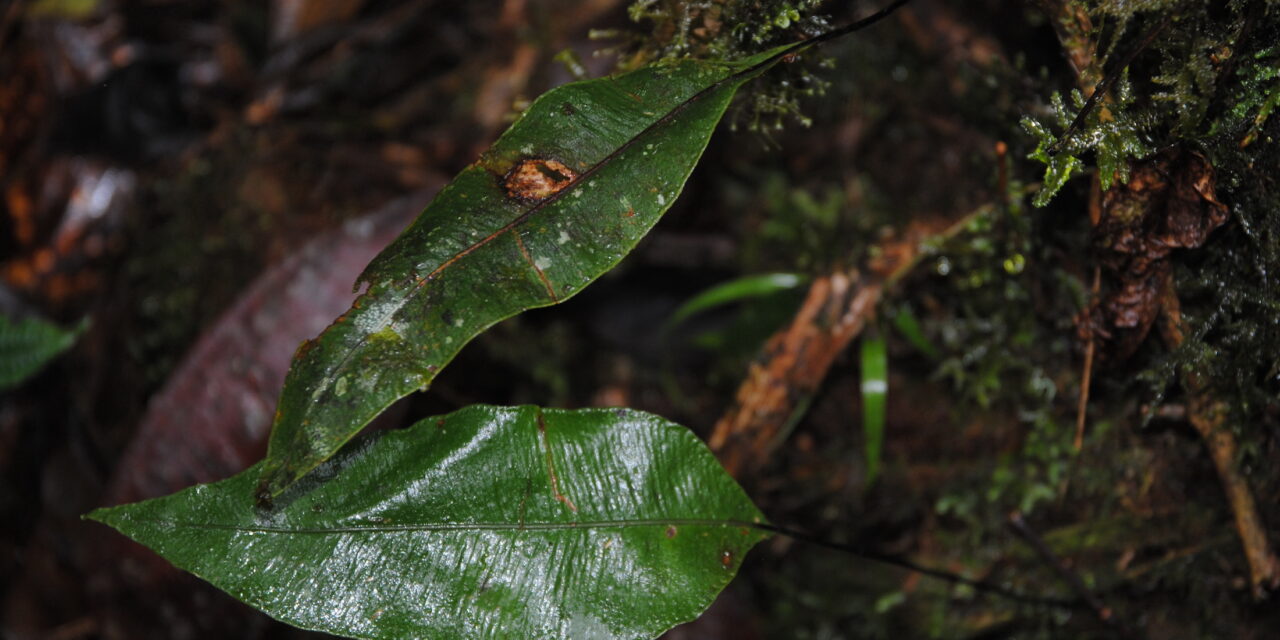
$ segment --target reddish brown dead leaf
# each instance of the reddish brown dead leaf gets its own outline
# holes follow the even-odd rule
[[[194,483],[213,481],[242,470],[262,455],[273,409],[296,346],[320,331],[350,306],[354,296],[350,286],[367,262],[411,220],[426,199],[424,195],[407,198],[317,238],[262,275],[233,306],[200,339],[162,389],[154,396],[128,450],[121,459],[104,501],[112,505],[163,495]]]
[[[1112,359],[1123,360],[1133,353],[1149,332],[1160,310],[1161,290],[1171,271],[1170,254],[1174,249],[1200,247],[1211,233],[1226,221],[1228,212],[1226,206],[1216,200],[1213,168],[1201,154],[1182,150],[1170,150],[1144,161],[1133,163],[1129,183],[1112,188],[1103,195],[1101,217],[1094,229],[1094,243],[1109,291],[1082,314],[1079,324],[1082,335],[1101,340],[1105,347],[1101,353]]]
[[[205,332],[151,402],[132,442],[120,459],[101,503],[114,505],[163,495],[193,484],[213,481],[243,470],[263,455],[273,409],[297,344],[321,331],[333,318],[348,308],[354,297],[350,286],[370,259],[413,219],[430,195],[420,192],[318,237],[260,276],[230,309]],[[145,637],[150,633],[119,628],[151,619],[190,633],[191,637],[221,637],[223,625],[243,629],[245,616],[257,615],[219,595],[142,548],[118,536],[105,536],[86,525],[83,533],[96,537],[85,541],[91,592],[103,626],[116,630],[109,637]],[[163,616],[129,614],[144,601],[151,610],[171,612]]]

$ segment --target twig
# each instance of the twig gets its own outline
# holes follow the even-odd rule
[[[1076,451],[1082,450],[1085,429],[1087,420],[1087,408],[1091,385],[1091,376],[1096,348],[1096,342],[1091,335],[1086,344],[1081,379],[1077,413],[1076,429],[1073,446]]]
[[[1108,93],[1137,55],[1142,52],[1167,25],[1170,20],[1171,12],[1157,25],[1149,31],[1138,46],[1127,55],[1120,65],[1109,74],[1094,90],[1082,108],[1068,128],[1060,137],[1045,150],[1048,155],[1052,156],[1057,154],[1064,143],[1072,138],[1082,126],[1089,113],[1094,109],[1101,98]]]
[[[1009,205],[1008,188],[1008,145],[1002,140],[997,142],[994,148],[996,154],[997,166],[997,197],[1002,209],[1007,210]]]
[[[890,289],[921,260],[920,244],[928,237],[947,237],[961,230],[976,216],[985,214],[992,209],[988,206],[976,210],[940,232],[937,224],[914,223],[900,237],[880,243],[864,270],[840,269],[814,279],[805,300],[790,324],[773,335],[766,343],[761,355],[749,365],[747,376],[740,385],[733,405],[717,422],[708,443],[731,475],[760,464],[783,438],[801,406],[816,392],[837,357],[860,332],[874,313],[884,291]]]
[[[710,447],[718,453],[722,463],[732,475],[746,467],[754,467],[764,460],[780,440],[797,407],[803,405],[817,390],[836,358],[861,331],[880,299],[883,288],[883,279],[865,276],[856,270],[838,270],[815,279],[793,321],[769,339],[760,358],[749,365],[749,370],[736,395],[734,405],[716,424],[709,441]]]
[[[1087,407],[1091,389],[1091,380],[1097,341],[1094,333],[1091,329],[1087,335],[1080,387],[1080,394],[1077,411],[1077,421],[1075,438],[1073,443],[1075,451],[1081,451],[1083,444],[1084,433],[1087,421]],[[1101,175],[1096,171],[1092,174],[1088,204],[1088,215],[1091,228],[1096,229],[1102,218],[1102,200]],[[1101,268],[1097,263],[1095,258],[1090,300],[1090,304],[1096,303],[1099,298],[1101,281]]]
[[[1082,370],[1077,415],[1076,433],[1073,444],[1076,451],[1081,451],[1087,418],[1087,408],[1091,386],[1091,377],[1096,348],[1096,341],[1092,331],[1090,331],[1087,339]],[[1101,271],[1095,264],[1094,271],[1091,300],[1096,300],[1099,296]]]
[[[871,25],[890,15],[898,9],[907,4],[911,0],[895,0],[895,1],[872,14],[847,25],[832,30],[814,37],[803,42],[810,45],[817,45],[853,33]]]
[[[1008,527],[1030,545],[1046,564],[1050,566],[1059,576],[1066,583],[1075,591],[1082,601],[1088,604],[1100,621],[1109,625],[1116,625],[1111,609],[1105,606],[1088,588],[1078,574],[1070,570],[1028,525],[1020,512],[1014,511],[1008,516]]]
[[[927,576],[970,587],[976,590],[1000,596],[1017,602],[1073,609],[1081,608],[1085,604],[1078,600],[1072,600],[1026,594],[1000,585],[967,577],[940,569],[924,566],[897,555],[881,552],[850,544],[840,543],[822,539],[796,530],[765,523],[752,524],[754,528],[785,536],[806,543],[846,553],[865,559],[905,569]]]
[[[1266,590],[1280,588],[1280,562],[1271,550],[1265,529],[1247,481],[1235,466],[1239,448],[1234,435],[1226,423],[1229,409],[1224,403],[1214,400],[1209,394],[1206,380],[1193,370],[1183,373],[1182,384],[1187,395],[1187,417],[1208,448],[1229,503],[1250,570],[1251,583],[1254,597],[1260,600],[1266,597]],[[1186,335],[1180,311],[1180,303],[1170,274],[1162,291],[1160,329],[1169,349],[1176,349],[1185,342]]]

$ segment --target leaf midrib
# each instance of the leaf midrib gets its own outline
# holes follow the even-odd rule
[[[480,522],[436,523],[391,525],[386,524],[346,526],[325,528],[317,527],[294,527],[252,526],[216,523],[203,523],[162,519],[128,518],[130,524],[143,524],[175,528],[188,528],[213,531],[229,531],[239,533],[261,533],[315,535],[330,535],[364,533],[432,532],[447,531],[541,531],[619,529],[649,527],[682,526],[703,526],[729,528],[748,528],[765,533],[761,523],[742,520],[673,518],[669,519],[628,519],[587,522],[540,522],[530,523]]]

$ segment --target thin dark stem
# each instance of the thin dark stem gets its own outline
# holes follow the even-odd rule
[[[791,538],[806,543],[845,553],[876,562],[897,567],[956,584],[966,585],[976,590],[1000,596],[1016,602],[1072,609],[1084,608],[1086,604],[1080,601],[1025,594],[1003,586],[980,580],[970,578],[954,573],[921,565],[900,556],[882,552],[855,545],[835,542],[819,538],[802,532],[771,524],[753,524],[755,528]]]
[[[1105,606],[1088,588],[1078,574],[1070,570],[1035,532],[1031,530],[1020,512],[1015,511],[1009,515],[1008,522],[1010,529],[1030,545],[1046,564],[1050,566],[1060,578],[1074,590],[1082,601],[1088,604],[1100,621],[1109,625],[1116,625],[1111,609]]]
[[[907,4],[911,0],[896,0],[873,14],[849,24],[832,30],[799,43],[808,46],[812,46],[844,36],[869,26],[887,17],[899,8]]]
[[[1170,17],[1166,16],[1163,20],[1149,31],[1144,37],[1138,46],[1133,49],[1118,66],[1099,83],[1066,131],[1052,144],[1045,150],[1050,157],[1060,152],[1061,146],[1073,137],[1082,127],[1089,113],[1091,113],[1101,98],[1108,93],[1139,53],[1146,49],[1154,39],[1170,22]]]

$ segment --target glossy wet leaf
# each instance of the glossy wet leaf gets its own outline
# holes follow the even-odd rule
[[[50,361],[71,346],[88,324],[83,322],[77,327],[70,330],[64,330],[53,324],[33,318],[16,321],[0,315],[0,391],[15,387],[36,373]]]
[[[252,495],[257,467],[222,482],[197,486],[163,498],[93,512],[89,517],[115,527],[174,563],[272,616],[299,627],[364,638],[648,638],[700,614],[731,579],[747,551],[767,535],[751,526],[763,517],[692,432],[654,416],[629,410],[543,410],[538,408],[473,406],[443,417],[425,419],[412,428],[353,444],[279,498],[273,511],[256,510]]]
[[[360,279],[369,287],[352,308],[317,338],[298,349],[279,402],[258,496],[265,503],[337,450],[393,401],[427,385],[471,338],[498,321],[530,308],[560,303],[617,264],[675,201],[736,90],[778,61],[783,48],[731,64],[687,60],[653,65],[621,76],[572,83],[543,94],[479,160],[456,177],[405,232],[370,264]]]
[[[861,389],[863,413],[863,427],[865,446],[866,477],[868,485],[876,479],[880,469],[885,427],[885,412],[888,383],[888,365],[885,339],[881,336],[869,336],[862,337],[860,350],[861,372]]]

